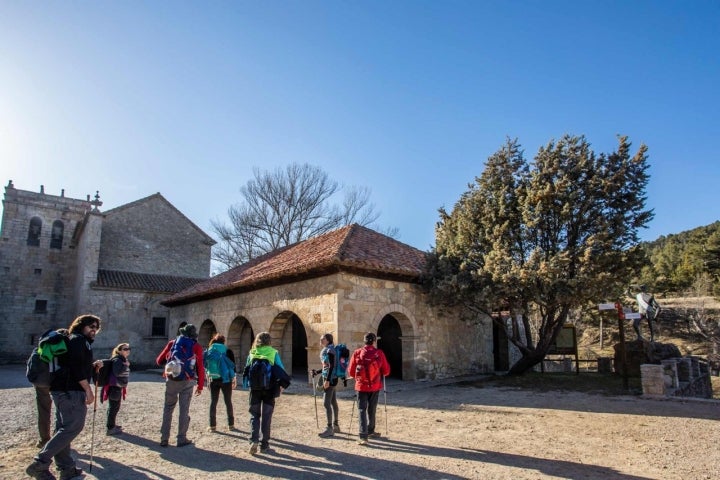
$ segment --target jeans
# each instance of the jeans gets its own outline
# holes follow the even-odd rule
[[[250,440],[253,444],[260,442],[262,448],[267,448],[269,444],[272,416],[274,410],[275,400],[273,389],[261,391],[257,390],[251,390],[249,397],[249,412],[251,416],[250,420],[251,434]],[[263,434],[260,439],[260,432]]]
[[[359,431],[359,435],[361,439],[367,439],[369,433],[375,433],[376,417],[376,411],[379,398],[379,391],[375,391],[373,392],[357,392]]]
[[[187,433],[190,421],[189,410],[191,400],[196,381],[194,379],[181,381],[169,380],[166,381],[165,400],[161,430],[161,439],[166,441],[169,439],[173,413],[176,405],[179,401],[179,414],[177,440],[182,441],[187,440]]]
[[[211,404],[210,402],[209,420],[211,428],[216,426],[216,411],[220,392],[222,391],[224,403],[225,403],[227,414],[228,426],[234,426],[234,413],[232,401],[233,386],[232,382],[222,383],[222,379],[217,379],[210,382]]]
[[[49,387],[45,387],[35,386],[36,400],[38,415],[38,432],[41,441],[46,442],[51,438],[51,419],[52,399],[50,392]]]
[[[35,456],[35,460],[40,463],[49,465],[54,457],[56,465],[59,470],[67,470],[75,467],[75,461],[72,457],[70,451],[71,442],[80,434],[84,427],[87,410],[85,391],[54,392],[54,390],[51,394],[56,410],[56,429],[53,436],[39,453]]]
[[[335,388],[335,386],[330,386],[324,390],[323,397],[323,405],[325,409],[326,413],[327,421],[327,426],[332,428],[332,424],[339,425],[339,411]]]

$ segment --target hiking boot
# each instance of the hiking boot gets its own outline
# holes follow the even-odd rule
[[[182,447],[190,445],[194,442],[193,441],[188,439],[184,439],[182,440],[178,440],[177,443],[177,447]]]
[[[341,430],[339,425],[338,424],[334,424],[332,428],[334,433],[341,433]]]
[[[374,432],[369,432],[368,435],[370,437],[380,437],[381,435],[381,433],[380,432],[376,432],[372,431]]]
[[[82,477],[84,473],[82,469],[74,467],[71,468],[60,470],[60,475],[59,480],[69,480]]]
[[[39,480],[56,480],[56,478],[49,470],[49,464],[45,464],[35,461],[26,468],[25,473],[32,478]]]
[[[167,447],[169,444],[168,440],[166,439],[161,439],[160,444],[161,447]]]
[[[233,425],[229,425],[228,427],[228,431],[232,432],[236,432],[240,431]]]
[[[116,426],[108,429],[107,428],[106,435],[109,436],[118,435],[122,433],[122,427]]]
[[[334,434],[334,429],[331,427],[327,427],[324,431],[318,434],[319,437],[324,438],[332,437]]]
[[[364,438],[361,438],[357,441],[358,445],[365,446],[367,446],[369,442],[368,443],[368,439]]]
[[[259,444],[257,443],[259,442],[251,442],[249,449],[249,453],[252,455],[254,455],[257,453]]]
[[[215,426],[209,426],[207,430],[209,432],[215,432],[217,431]]]
[[[261,443],[260,448],[260,453],[268,453],[271,451],[269,445],[262,445]]]

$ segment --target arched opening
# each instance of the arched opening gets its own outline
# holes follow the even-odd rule
[[[42,227],[42,220],[38,217],[33,217],[30,221],[29,225],[27,241],[27,246],[39,246],[40,242],[40,238]]]
[[[388,314],[383,317],[378,327],[378,335],[377,348],[381,349],[386,357],[390,366],[390,378],[403,379],[403,369],[402,340],[401,342],[402,332],[400,324],[394,316]]]
[[[236,317],[230,325],[226,342],[228,350],[232,351],[235,358],[236,367],[236,371],[242,372],[247,356],[253,343],[255,334],[248,320],[244,317]]]
[[[307,350],[308,342],[305,328],[299,317],[290,311],[285,311],[278,315],[273,321],[270,328],[270,333],[274,342],[279,342],[279,345],[274,345],[278,350],[284,365],[289,374],[302,377],[306,376],[308,367]]]
[[[213,336],[217,332],[216,328],[214,324],[211,320],[207,319],[202,324],[199,330],[198,337],[198,342],[203,348],[207,348],[209,342]]]
[[[54,221],[52,227],[51,234],[50,249],[62,249],[63,236],[64,232],[64,225],[61,220]]]

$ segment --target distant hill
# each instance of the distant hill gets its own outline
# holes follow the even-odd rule
[[[699,295],[712,294],[718,296],[720,292],[720,220],[711,224],[679,233],[660,237],[656,240],[639,244],[646,254],[648,260],[637,281],[646,285],[653,291],[667,296],[672,295],[685,295],[694,287],[698,287],[697,283],[699,276],[707,276],[704,282],[707,286],[707,291],[695,292]]]

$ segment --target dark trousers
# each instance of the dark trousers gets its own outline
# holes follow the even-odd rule
[[[45,387],[35,386],[36,400],[38,415],[38,431],[41,442],[47,442],[51,437],[51,419],[52,399],[50,392],[49,387]]]
[[[323,405],[326,411],[327,425],[328,427],[332,427],[332,425],[339,425],[339,411],[335,387],[331,385],[323,391]]]
[[[375,433],[376,417],[376,411],[379,398],[379,391],[375,391],[373,392],[357,392],[359,431],[359,435],[361,439],[367,439],[369,433]]]
[[[232,401],[233,386],[231,382],[226,383],[222,383],[222,379],[214,379],[210,384],[211,400],[209,414],[210,427],[216,427],[216,411],[220,392],[222,391],[224,403],[225,403],[227,414],[228,426],[234,426],[234,413]]]
[[[71,455],[71,443],[84,429],[87,410],[85,391],[69,391],[67,392],[51,392],[52,397],[56,410],[56,423],[55,432],[53,436],[39,453],[35,456],[35,460],[40,463],[49,465],[54,457],[58,470],[66,470],[75,467],[75,461]]]
[[[249,397],[249,407],[251,434],[250,441],[254,443],[260,442],[262,448],[267,448],[269,444],[272,416],[274,410],[275,400],[274,390],[251,390]]]
[[[110,386],[108,392],[108,406],[106,428],[110,429],[116,426],[116,418],[119,411],[122,397],[122,388],[115,386]]]

